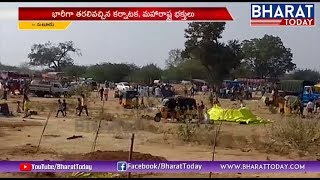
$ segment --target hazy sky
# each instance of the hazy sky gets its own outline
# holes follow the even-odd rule
[[[61,42],[71,40],[75,42],[76,46],[82,50],[82,57],[75,57],[75,64],[93,64],[107,61],[114,62],[127,62],[142,65],[149,63],[155,63],[164,68],[164,62],[167,57],[170,50],[176,48],[183,48],[184,44],[184,30],[187,26],[187,23],[181,22],[159,22],[155,23],[145,22],[120,22],[116,23],[112,22],[73,22],[66,31],[24,31],[18,30],[18,7],[28,7],[37,6],[48,7],[52,6],[67,7],[77,7],[81,6],[85,7],[96,6],[96,7],[129,6],[191,6],[207,7],[212,6],[226,6],[233,17],[235,21],[227,23],[223,36],[224,41],[235,39],[241,40],[261,37],[265,34],[275,35],[281,37],[286,47],[292,48],[294,62],[301,68],[308,68],[320,70],[320,33],[319,22],[320,16],[317,10],[320,4],[315,2],[316,22],[316,27],[250,27],[250,3],[182,3],[1,3],[0,8],[0,62],[5,64],[14,65],[18,65],[28,60],[27,56],[33,43],[43,43],[48,41],[57,42]]]

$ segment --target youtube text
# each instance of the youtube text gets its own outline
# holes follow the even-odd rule
[[[51,164],[47,163],[49,164],[41,163],[43,164],[31,164],[32,166],[32,170],[51,170],[55,171],[66,170],[85,171],[92,171],[93,168],[92,165],[84,164],[76,164],[78,163],[72,164],[63,164],[59,163]]]

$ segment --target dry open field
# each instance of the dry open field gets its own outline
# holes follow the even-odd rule
[[[0,117],[0,160],[7,160],[127,160],[127,152],[129,148],[131,134],[135,133],[134,160],[211,160],[214,129],[213,125],[201,125],[197,127],[183,127],[183,124],[162,122],[158,123],[149,118],[141,118],[142,115],[154,116],[155,110],[149,109],[137,111],[124,109],[118,104],[118,100],[113,98],[113,92],[111,92],[109,100],[105,103],[104,114],[101,113],[102,103],[94,92],[91,96],[89,107],[90,119],[84,116],[80,118],[75,115],[75,97],[66,100],[69,104],[69,110],[67,118],[55,117],[57,106],[57,99],[31,97],[33,110],[37,110],[39,115],[24,120],[20,113],[10,118]],[[318,143],[317,120],[301,120],[290,117],[282,117],[278,114],[271,113],[271,110],[260,101],[246,101],[247,106],[258,116],[274,121],[270,124],[242,125],[234,123],[223,123],[218,138],[215,160],[316,160],[319,151],[317,147]],[[296,174],[219,174],[213,174],[213,177],[320,177],[320,174],[308,174],[304,173]],[[34,177],[38,176],[47,177],[68,177],[72,174],[45,174],[17,173],[11,174],[0,174],[0,177]],[[208,177],[208,174],[141,174],[140,177]],[[95,135],[95,126],[101,118],[105,119],[102,124],[101,131],[97,140],[96,152],[92,152],[92,146]],[[53,111],[43,138],[39,152],[35,152],[46,118],[51,110]],[[238,103],[227,100],[221,100],[222,106],[226,108],[237,107]],[[12,112],[16,109],[15,103],[20,97],[11,97],[8,102]],[[313,134],[303,135],[303,129],[313,128]],[[189,128],[196,128],[189,136],[185,131]],[[299,129],[300,134],[287,133],[293,129]],[[208,102],[206,97],[200,95],[196,99]],[[73,135],[81,135],[81,138],[66,140]],[[150,99],[147,104],[157,104],[158,100]],[[89,129],[85,130],[78,129],[81,125]],[[285,139],[293,139],[290,145]],[[280,133],[279,127],[283,128]],[[290,126],[291,122],[296,123]]]

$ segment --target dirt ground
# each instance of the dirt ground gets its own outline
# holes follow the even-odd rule
[[[177,123],[167,123],[163,122],[157,123],[149,118],[142,119],[141,116],[151,117],[155,114],[156,110],[152,109],[136,111],[138,110],[123,109],[119,104],[117,99],[113,98],[113,92],[111,92],[109,100],[105,103],[103,113],[102,112],[102,103],[95,92],[91,94],[89,105],[89,117],[76,117],[75,110],[76,97],[67,100],[69,107],[67,118],[60,117],[56,118],[55,115],[57,108],[57,99],[53,98],[45,98],[31,97],[32,105],[33,110],[37,110],[39,114],[30,118],[23,119],[21,114],[14,113],[15,117],[0,117],[0,160],[126,160],[130,144],[131,133],[135,133],[134,153],[133,160],[211,160],[212,156],[212,147],[207,144],[187,142],[178,139],[172,132],[177,130],[181,124]],[[234,123],[222,123],[221,130],[215,156],[215,160],[315,160],[315,156],[300,156],[296,153],[292,152],[285,155],[274,152],[268,152],[261,148],[250,146],[249,142],[256,137],[263,138],[267,131],[267,125],[242,125]],[[212,177],[320,177],[320,174],[314,173],[279,174],[273,173],[267,174],[252,173],[248,174],[216,173]],[[281,116],[277,114],[273,114],[258,100],[244,101],[252,112],[260,117],[274,121],[281,121]],[[186,173],[179,174],[146,174],[141,177],[208,177],[208,174]],[[100,133],[96,143],[95,152],[92,152],[92,148],[98,121],[102,118],[106,120],[102,122]],[[41,144],[39,152],[35,153],[43,127],[50,111],[53,111],[49,119]],[[36,177],[36,174],[11,173],[2,173],[0,177]],[[16,108],[16,102],[20,97],[11,97],[8,101],[11,111],[15,112]],[[222,106],[228,108],[240,106],[236,103],[229,100],[221,100]],[[207,102],[207,98],[202,95],[197,95],[197,100]],[[146,100],[146,104],[156,104],[159,102],[154,99]],[[83,137],[74,139],[66,139],[74,135]],[[68,175],[60,174],[59,177],[64,177]],[[49,175],[43,177],[50,177]]]

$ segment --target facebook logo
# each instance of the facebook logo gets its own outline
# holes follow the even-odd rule
[[[127,169],[127,163],[124,161],[119,161],[121,162],[117,162],[117,170],[120,172],[126,171]]]

